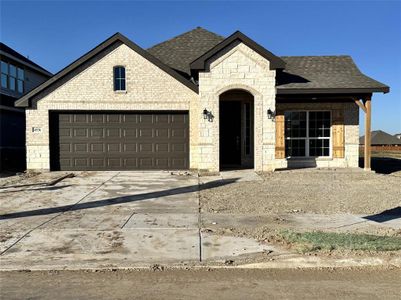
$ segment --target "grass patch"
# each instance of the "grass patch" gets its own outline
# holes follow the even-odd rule
[[[363,234],[336,233],[316,231],[314,232],[305,232],[301,233],[287,230],[280,232],[280,236],[287,242],[295,245],[298,250],[302,252],[309,252],[323,250],[344,250],[379,251],[394,251],[401,250],[401,237],[382,236]]]

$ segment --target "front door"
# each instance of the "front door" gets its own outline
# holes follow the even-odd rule
[[[220,101],[220,167],[223,168],[237,167],[241,165],[241,101]]]

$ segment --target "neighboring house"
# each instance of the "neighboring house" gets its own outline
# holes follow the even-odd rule
[[[14,108],[15,101],[21,97],[25,93],[30,91],[51,77],[52,74],[6,45],[0,42],[1,75],[0,104],[0,170],[10,169],[17,170],[25,170],[25,160],[26,156],[25,145],[25,108]]]
[[[396,137],[389,134],[383,131],[379,130],[375,131],[371,131],[371,146],[372,150],[397,150],[401,149],[401,140]],[[365,141],[365,136],[361,136],[359,142],[360,140],[360,145],[364,145]]]
[[[398,138],[396,139],[401,139],[401,133],[397,134],[395,134],[394,137]]]
[[[269,171],[294,165],[328,167],[358,167],[359,129],[358,111],[360,106],[370,118],[370,98],[373,92],[388,93],[389,87],[362,74],[349,56],[277,56],[240,32],[225,38],[201,28],[197,28],[145,50],[122,35],[117,33],[55,75],[51,79],[20,99],[15,106],[26,108],[28,169],[61,170],[103,170],[192,169],[216,172],[224,168],[253,168],[257,171]]]

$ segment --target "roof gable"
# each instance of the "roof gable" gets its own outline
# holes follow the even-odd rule
[[[199,27],[184,33],[166,41],[153,46],[146,50],[172,68],[189,76],[190,76],[190,63],[221,42],[225,39],[224,37]]]
[[[285,62],[280,58],[269,51],[245,35],[239,31],[236,32],[218,44],[195,60],[190,64],[191,70],[205,70],[206,65],[206,61],[211,57],[216,54],[228,47],[233,43],[237,41],[240,41],[263,57],[267,59],[270,63],[270,69],[281,69],[285,68]]]
[[[15,105],[17,107],[32,107],[32,98],[53,85],[81,66],[86,62],[105,51],[110,47],[114,46],[118,43],[123,43],[155,65],[189,88],[197,93],[197,86],[180,74],[137,45],[120,33],[117,33],[112,36],[78,59],[60,71],[48,80],[20,98]]]

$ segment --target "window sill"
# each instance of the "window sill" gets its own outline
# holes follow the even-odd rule
[[[117,90],[119,91],[114,91],[115,94],[127,94],[127,90],[121,91],[123,90]]]
[[[290,158],[286,158],[286,160],[297,161],[331,161],[334,159],[331,157],[292,157]]]

